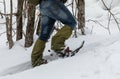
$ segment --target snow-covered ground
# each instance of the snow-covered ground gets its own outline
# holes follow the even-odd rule
[[[60,59],[56,60],[44,65],[39,66],[35,68],[31,68],[31,61],[30,63],[31,57],[31,53],[33,46],[29,48],[24,48],[24,40],[16,41],[14,46],[10,51],[6,42],[6,34],[2,32],[6,31],[5,30],[5,26],[2,24],[0,24],[0,79],[120,79],[120,48],[119,50],[120,44],[120,35],[118,27],[113,18],[110,19],[112,19],[111,21],[109,30],[107,29],[105,28],[108,28],[108,22],[109,16],[108,12],[102,4],[100,0],[85,0],[86,4],[86,26],[85,31],[86,29],[86,34],[85,36],[79,35],[79,37],[78,38],[74,38],[72,37],[66,41],[66,45],[71,47],[69,48],[74,49],[80,45],[83,40],[85,40],[85,44],[83,48],[73,57],[66,58],[64,59]],[[109,5],[111,5],[111,11],[115,14],[118,21],[119,21],[120,14],[120,6],[119,8],[120,1],[118,0],[105,0],[105,3],[107,3],[109,8]],[[50,41],[49,41],[46,46],[45,50],[44,55],[48,55],[49,53],[47,52],[50,47]],[[0,18],[0,23],[5,21],[4,20]],[[2,10],[1,6],[0,8],[0,12]],[[109,34],[109,31],[110,31],[111,34]],[[112,5],[111,1],[113,1]],[[37,38],[36,36],[35,39]]]

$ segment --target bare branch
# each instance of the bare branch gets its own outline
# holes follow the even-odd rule
[[[103,4],[110,14],[111,15],[110,18],[112,16],[114,19],[116,23],[119,30],[120,32],[120,28],[119,23],[117,20],[115,16],[111,11],[112,10],[108,8],[103,0],[101,0]]]

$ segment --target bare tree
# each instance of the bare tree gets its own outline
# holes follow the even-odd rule
[[[35,14],[35,6],[31,4],[28,4],[28,19],[26,32],[25,43],[25,47],[29,47],[33,44],[33,40],[34,28]]]
[[[110,13],[110,17],[108,23],[108,29],[110,34],[109,26],[110,20],[112,16],[115,21],[120,32],[120,26],[118,21],[115,16],[115,14],[113,14],[110,8],[108,8],[104,1],[105,0],[101,0],[103,4],[109,13]]]
[[[22,30],[23,26],[22,17],[23,6],[24,0],[18,0],[17,7],[17,13],[16,17],[17,23],[17,27],[16,40],[18,40],[22,39]]]
[[[81,29],[81,32],[84,36],[85,34],[84,28],[85,26],[85,1],[83,0],[78,0],[77,3],[78,1],[77,5],[78,9],[78,17],[77,15],[78,19],[78,29]]]
[[[9,45],[10,50],[13,46],[14,45],[12,37],[12,15],[13,11],[12,6],[13,8],[12,0],[10,0],[10,20],[9,17],[6,17],[6,28],[7,34],[7,38]]]

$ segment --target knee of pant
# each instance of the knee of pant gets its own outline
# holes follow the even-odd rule
[[[73,29],[75,29],[77,24],[78,23],[74,20],[71,20],[70,22],[65,25],[67,25],[71,27]]]
[[[71,25],[72,29],[75,29],[77,24],[77,22],[75,20]]]
[[[42,31],[41,32],[39,38],[40,40],[47,41],[49,39],[50,35],[50,31],[48,30],[44,30]]]
[[[45,34],[44,35],[40,35],[39,39],[44,41],[48,41],[48,40],[50,36]]]

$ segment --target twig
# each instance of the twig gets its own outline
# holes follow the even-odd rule
[[[111,34],[110,30],[110,26],[111,16],[110,14],[110,17],[108,21],[108,30],[109,34]]]
[[[103,4],[108,11],[114,19],[116,23],[119,30],[120,32],[120,28],[119,23],[114,15],[111,11],[112,10],[108,8],[103,0],[101,0]]]
[[[6,14],[8,13],[1,13],[0,11],[0,15],[9,16],[11,15],[10,13]],[[16,17],[16,13],[12,13],[13,16],[14,14]]]
[[[89,19],[87,20],[86,21],[86,22],[90,22],[91,21],[98,24],[105,29],[109,29],[103,25],[98,21],[96,20]]]

